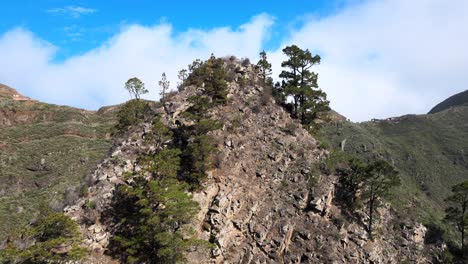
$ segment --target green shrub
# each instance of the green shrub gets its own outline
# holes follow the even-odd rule
[[[227,98],[227,93],[226,72],[223,59],[217,58],[213,55],[211,55],[210,59],[204,62],[196,61],[192,64],[191,68],[191,72],[187,79],[188,85],[195,85],[200,87],[203,86],[204,90],[203,94],[209,97],[213,104],[222,104],[226,102]]]
[[[145,117],[151,110],[148,104],[148,102],[140,100],[131,100],[122,105],[117,113],[118,119],[117,129],[122,130],[139,123],[143,121]]]
[[[21,234],[19,234],[16,242],[21,241],[27,246],[22,247],[16,246],[22,243],[8,242],[4,249],[0,254],[0,263],[60,263],[70,261],[76,261],[82,259],[86,254],[86,250],[80,246],[81,238],[81,234],[78,225],[71,219],[62,213],[52,213],[36,221],[37,223],[22,230]]]
[[[111,240],[109,249],[126,263],[176,263],[185,261],[183,252],[193,245],[200,243],[197,239],[188,238],[191,232],[184,227],[198,211],[198,204],[191,200],[191,196],[186,192],[188,185],[175,179],[148,180],[136,174],[131,185],[123,185],[118,188],[113,205],[116,210],[115,218],[119,220],[118,228]]]

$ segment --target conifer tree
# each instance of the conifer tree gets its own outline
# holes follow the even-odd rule
[[[170,85],[170,81],[167,80],[165,72],[163,72],[161,80],[159,81],[159,85],[161,88],[161,95],[162,101],[164,101],[166,92],[169,89]]]
[[[308,124],[315,120],[320,112],[329,111],[329,103],[326,98],[326,94],[319,88],[317,83],[318,75],[310,70],[314,65],[320,64],[320,56],[318,55],[312,56],[312,53],[308,50],[301,50],[296,44],[283,49],[283,53],[288,56],[288,60],[282,62],[281,66],[287,69],[281,72],[280,77],[284,79],[284,86],[285,96],[292,96],[292,116],[300,119],[302,124]]]
[[[260,72],[260,78],[262,79],[262,83],[264,88],[271,87],[273,82],[273,80],[271,77],[272,71],[271,67],[272,67],[271,63],[269,63],[267,59],[267,55],[265,51],[261,51],[263,52],[260,52],[260,59],[257,64],[259,68]]]
[[[177,76],[180,81],[181,82],[179,82],[177,87],[180,92],[183,88],[185,82],[188,76],[188,73],[186,69],[183,69],[178,72],[178,76]]]
[[[452,195],[447,198],[446,200],[451,206],[446,209],[446,213],[445,220],[446,220],[454,224],[456,228],[460,233],[460,238],[462,255],[464,256],[465,250],[465,233],[468,228],[468,181],[465,181],[452,187]]]
[[[361,197],[367,208],[368,214],[368,219],[367,230],[370,238],[372,239],[373,235],[373,224],[375,217],[376,210],[382,205],[381,199],[390,193],[391,188],[401,185],[400,179],[398,176],[398,171],[386,161],[382,160],[378,160],[366,166],[366,167],[360,176],[362,178]],[[361,166],[360,170],[362,170]]]

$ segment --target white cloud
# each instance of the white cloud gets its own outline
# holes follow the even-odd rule
[[[279,41],[284,45],[295,44],[319,53],[322,57],[322,64],[315,69],[319,74],[319,84],[328,94],[333,108],[355,121],[394,116],[410,113],[425,113],[438,102],[457,92],[468,89],[468,22],[468,0],[454,0],[449,3],[442,0],[371,0],[366,2],[354,1],[347,8],[327,17],[309,17],[297,14],[303,18],[303,26]],[[206,59],[212,52],[219,56],[229,55],[246,56],[255,61],[264,41],[269,34],[274,19],[266,15],[259,15],[241,27],[234,29],[226,27],[203,30],[192,29],[185,32],[173,32],[171,26],[163,22],[153,26],[129,25],[99,47],[84,54],[72,57],[61,63],[52,62],[58,48],[43,41],[24,29],[14,29],[0,36],[0,82],[16,87],[25,94],[43,101],[92,108],[121,102],[129,97],[122,88],[124,83],[129,77],[138,76],[143,80],[151,91],[147,98],[158,98],[157,82],[164,70],[174,87],[176,72],[197,58]],[[275,66],[275,74],[280,73],[279,64],[284,59],[279,48],[268,55]]]
[[[319,85],[327,92],[332,103],[332,107],[353,120],[367,120],[375,117],[382,118],[410,113],[424,113],[437,103],[455,93],[468,89],[468,22],[468,1],[462,0],[445,1],[441,0],[385,0],[383,1],[371,1],[351,6],[335,15],[319,19],[309,18],[298,31],[292,33],[292,37],[284,42],[285,46],[292,43],[319,53],[322,58],[322,65],[316,68],[319,73]],[[280,50],[271,56],[278,62],[282,59]]]
[[[95,9],[78,6],[65,6],[65,7],[49,9],[48,8],[47,12],[53,14],[59,14],[69,16],[72,18],[78,18],[83,15],[90,14],[97,12],[97,10]]]
[[[61,63],[52,63],[57,48],[50,44],[40,40],[31,33],[23,29],[14,29],[0,37],[0,82],[14,87],[24,94],[46,102],[58,103],[95,109],[104,105],[119,103],[128,99],[128,95],[122,87],[128,78],[136,76],[143,80],[150,91],[146,98],[155,99],[159,97],[157,84],[163,72],[167,74],[172,86],[175,87],[178,69],[184,68],[196,58],[207,59],[212,52],[219,56],[234,54],[238,56],[255,57],[261,47],[263,39],[272,23],[272,19],[266,15],[259,15],[237,29],[225,28],[216,28],[210,31],[192,30],[181,33],[174,33],[170,25],[166,24],[160,24],[149,27],[138,25],[131,25],[126,27],[119,33],[99,47],[84,54],[72,57]]]

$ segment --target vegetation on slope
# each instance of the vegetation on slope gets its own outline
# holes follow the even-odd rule
[[[82,259],[86,253],[86,249],[80,246],[82,237],[77,223],[62,213],[51,213],[46,216],[42,217],[35,223],[22,230],[12,239],[7,242],[4,249],[0,253],[0,263],[62,263],[68,261],[73,261]]]
[[[182,125],[172,129],[166,126],[160,119],[158,115],[152,117],[152,131],[146,135],[146,139],[155,149],[139,157],[138,162],[143,166],[141,171],[126,174],[127,183],[119,185],[113,198],[112,205],[114,212],[110,217],[116,225],[109,247],[110,254],[120,259],[126,263],[177,263],[185,260],[184,252],[191,246],[206,244],[193,237],[193,231],[187,225],[199,210],[198,204],[193,201],[189,191],[201,188],[201,183],[206,177],[208,171],[214,168],[214,159],[217,150],[208,132],[220,128],[215,122],[206,117],[209,108],[224,103],[226,99],[226,89],[225,74],[222,60],[212,57],[205,62],[201,62],[192,67],[192,73],[189,77],[187,84],[205,82],[203,93],[189,99],[193,104],[186,112],[184,116],[193,122],[189,125]],[[132,108],[122,107],[119,113],[119,127],[126,128],[128,119],[121,117],[138,115],[141,111],[140,107]],[[141,100],[133,100],[126,104],[142,104]],[[145,118],[136,118],[134,122],[142,122]]]
[[[113,109],[102,110],[96,113],[68,107],[47,104],[34,101],[16,101],[12,99],[11,94],[5,94],[0,99],[0,240],[4,239],[9,231],[18,226],[36,219],[44,208],[51,208],[55,210],[61,210],[66,203],[71,202],[78,197],[84,178],[97,163],[100,159],[104,157],[111,145],[109,138],[110,129],[115,125],[115,114]]]
[[[439,237],[448,226],[442,222],[446,205],[444,200],[450,193],[450,187],[467,179],[468,173],[468,144],[466,137],[468,133],[468,107],[458,107],[434,114],[418,116],[411,115],[385,120],[377,120],[372,122],[354,123],[343,121],[332,123],[325,125],[319,135],[331,144],[333,148],[368,160],[385,159],[397,168],[404,184],[395,190],[396,194],[392,202],[401,216],[418,220],[430,227],[436,227]]]

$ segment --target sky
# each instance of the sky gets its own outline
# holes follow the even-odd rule
[[[209,55],[247,57],[256,63],[260,50],[266,50],[273,67],[275,80],[281,71],[280,62],[286,59],[281,50],[292,43],[321,56],[322,62],[312,70],[319,74],[319,85],[328,95],[332,108],[354,121],[360,121],[409,114],[422,114],[427,112],[437,103],[454,94],[468,89],[468,0],[301,0],[279,1],[270,0],[230,1],[159,1],[142,0],[126,1],[80,0],[76,1],[54,0],[1,1],[0,34],[0,83],[16,88],[22,94],[49,103],[62,104],[94,110],[102,106],[124,102],[130,97],[123,87],[126,80],[135,76],[141,79],[151,92],[143,97],[155,100],[159,98],[158,81],[164,71],[175,89],[177,72],[197,58],[207,59]]]

